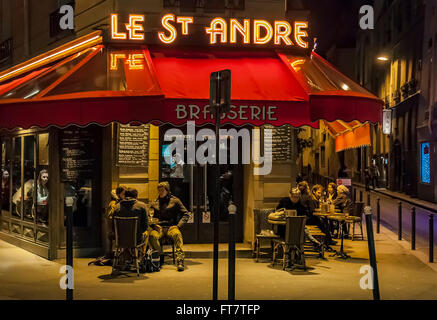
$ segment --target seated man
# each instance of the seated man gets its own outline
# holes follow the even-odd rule
[[[301,203],[301,193],[298,188],[294,188],[290,190],[289,197],[281,199],[276,209],[278,210],[283,208],[287,210],[296,210],[298,216],[306,216],[306,209]],[[313,243],[313,245],[318,249],[320,246],[322,244],[311,235],[305,226],[305,234],[309,241]],[[280,236],[284,237],[285,231],[285,226],[278,226],[278,232]]]
[[[162,182],[158,184],[158,190],[159,196],[151,205],[150,209],[153,213],[154,218],[159,219],[159,225],[153,225],[154,230],[150,232],[149,237],[150,245],[161,253],[162,251],[161,246],[159,241],[162,237],[166,236],[172,239],[175,249],[177,264],[177,271],[184,271],[184,262],[183,241],[180,229],[188,220],[190,216],[188,211],[179,199],[170,193],[170,186],[168,182]]]
[[[124,193],[124,197],[115,207],[113,215],[115,217],[119,216],[122,217],[138,217],[137,234],[137,244],[141,244],[143,241],[143,235],[146,231],[148,227],[148,223],[147,210],[146,204],[142,202],[137,200],[138,194],[138,190],[130,188],[126,188]]]

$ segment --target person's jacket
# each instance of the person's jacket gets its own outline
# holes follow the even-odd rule
[[[307,209],[302,205],[300,201],[296,203],[292,202],[290,198],[289,197],[285,197],[280,200],[278,206],[277,204],[276,210],[282,209],[283,208],[286,210],[296,210],[298,216],[307,216]]]
[[[137,242],[138,244],[142,243],[142,237],[143,233],[147,230],[148,226],[148,222],[147,209],[146,204],[134,198],[125,198],[118,203],[115,207],[113,216],[116,217],[118,216],[123,217],[138,217],[137,232]]]
[[[189,220],[190,214],[189,212],[182,203],[179,198],[174,196],[169,193],[166,197],[158,198],[151,204],[151,208],[154,212],[154,218],[158,218],[161,226],[176,226],[180,228]]]
[[[339,194],[337,198],[335,199],[334,204],[335,205],[337,209],[339,209],[343,212],[353,212],[350,210],[353,210],[353,204],[351,200],[346,194],[342,193],[343,194]]]
[[[301,205],[305,208],[306,214],[308,217],[312,216],[312,214],[314,211],[314,206],[311,195],[310,195],[306,193],[301,195],[300,200]]]

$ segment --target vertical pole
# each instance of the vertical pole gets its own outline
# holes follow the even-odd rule
[[[364,191],[360,190],[360,202],[363,202],[363,192]]]
[[[370,206],[371,204],[371,198],[370,191],[368,191],[367,194],[367,205]]]
[[[213,248],[213,300],[218,300],[218,275],[219,243],[219,225],[220,203],[220,170],[219,155],[220,139],[219,135],[220,119],[220,108],[221,107],[217,106],[215,115],[216,119],[216,130],[215,134],[216,138],[216,189],[214,211],[214,216],[213,239],[214,243]],[[221,92],[218,89],[217,92]],[[220,99],[217,100],[220,102]]]
[[[381,214],[380,209],[381,209],[380,206],[380,199],[378,196],[377,201],[377,227],[376,231],[379,235],[380,231],[380,212]]]
[[[411,212],[411,231],[412,237],[411,246],[411,250],[415,250],[416,248],[416,208],[414,207],[412,207]]]
[[[398,240],[402,240],[402,202],[399,201],[398,204]]]
[[[228,300],[232,301],[235,300],[235,264],[236,260],[235,251],[235,222],[236,206],[231,202],[228,208],[229,216],[229,243],[228,274]]]
[[[69,283],[70,279],[73,279],[73,276],[68,272],[73,270],[73,215],[72,206],[66,206],[66,213],[67,214],[66,221],[66,265],[70,267],[70,270],[66,270],[68,282],[66,292],[66,299],[69,301],[73,300],[73,289],[69,289],[74,285]]]
[[[434,216],[435,215],[431,214],[429,216],[429,262],[432,263],[434,262],[434,221]]]
[[[364,211],[365,211],[366,226],[367,232],[368,244],[370,264],[372,269],[373,281],[373,294],[374,300],[380,300],[379,284],[378,280],[377,265],[375,248],[373,228],[371,207],[367,206]]]
[[[356,202],[357,197],[356,196],[356,187],[354,187],[353,197],[353,201]]]

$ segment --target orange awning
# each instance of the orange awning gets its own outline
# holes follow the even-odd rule
[[[336,153],[344,150],[363,147],[372,145],[371,144],[370,129],[370,125],[371,124],[367,123],[359,127],[350,131],[343,133],[336,137],[336,141],[335,145]]]

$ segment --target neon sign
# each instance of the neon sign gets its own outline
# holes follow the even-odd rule
[[[277,20],[272,23],[268,21],[260,19],[242,19],[215,17],[201,31],[205,36],[209,44],[213,45],[218,44],[241,44],[261,46],[266,45],[276,46],[295,47],[305,49],[309,49],[309,35],[308,31],[309,25],[308,21],[295,21],[292,23],[285,20]],[[173,43],[182,37],[188,38],[191,36],[195,39],[199,34],[192,31],[196,26],[195,21],[195,17],[189,16],[177,16],[173,14],[165,14],[161,20],[161,28],[157,33],[156,38],[160,43],[169,44]],[[148,22],[146,16],[141,14],[129,14],[127,23],[122,23],[118,14],[111,14],[111,40],[145,41],[144,24]]]
[[[110,53],[110,71],[114,71],[118,70],[119,66],[119,61],[122,60],[127,65],[129,70],[143,70],[144,68],[145,59],[144,54],[138,53],[133,54],[117,53]]]

